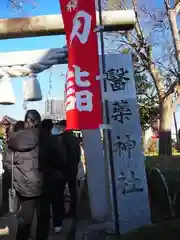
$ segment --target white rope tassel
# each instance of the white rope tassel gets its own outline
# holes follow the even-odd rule
[[[2,76],[2,73],[0,73],[1,74],[0,85],[0,104],[4,105],[8,105],[15,104],[15,98],[13,89],[10,77],[6,74],[7,75]]]
[[[37,78],[36,74],[32,73],[28,79],[24,80],[24,101],[41,101],[42,99],[42,94],[39,82]]]

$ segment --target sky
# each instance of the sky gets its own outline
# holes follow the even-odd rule
[[[64,93],[64,85],[65,79],[62,75],[66,73],[67,67],[66,65],[58,65],[37,75],[40,83],[43,96],[43,101],[36,102],[32,103],[28,103],[28,109],[34,108],[38,110],[42,113],[44,112],[44,100],[49,97],[55,97],[58,99],[63,99]],[[48,36],[46,37],[28,38],[18,39],[0,40],[0,52],[6,52],[26,50],[57,48],[63,47],[66,43],[65,36]],[[51,14],[56,14],[60,13],[60,8],[58,0],[45,1],[43,0],[38,0],[35,8],[32,8],[31,2],[32,0],[26,0],[27,3],[24,5],[23,10],[18,10],[14,8],[9,4],[7,0],[3,0],[3,5],[1,2],[0,14],[0,18],[11,18],[33,16]],[[16,100],[16,104],[10,106],[6,106],[0,105],[0,116],[8,115],[17,119],[23,119],[25,111],[22,107],[23,101],[23,87],[22,83],[25,78],[12,78],[13,89],[14,89]],[[50,74],[52,81],[52,88],[50,96],[48,95],[49,89],[49,82]]]
[[[36,102],[32,103],[28,103],[28,109],[36,108],[38,110],[43,114],[44,112],[44,101],[49,97],[55,97],[58,99],[63,99],[64,93],[64,86],[65,78],[61,75],[66,74],[67,66],[65,65],[59,65],[54,67],[39,74],[38,73],[38,77],[43,95],[43,101]],[[27,17],[40,15],[53,14],[59,14],[60,10],[59,1],[57,0],[23,0],[27,3],[24,5],[22,10],[18,10],[12,7],[12,5],[8,3],[8,0],[2,0],[0,11],[0,18],[6,18]],[[0,40],[0,52],[5,52],[27,50],[55,48],[63,47],[66,43],[65,36],[48,36],[46,37],[28,38],[18,39]],[[23,103],[23,87],[22,85],[24,78],[13,78],[12,83],[16,98],[16,104],[11,106],[6,106],[0,105],[0,116],[6,115],[6,114],[17,119],[23,119],[25,111],[22,107]],[[156,7],[161,8],[163,7],[163,0],[159,1],[152,0],[152,4],[156,4]],[[49,82],[50,72],[52,75],[52,85],[51,96],[48,95],[49,89]],[[180,127],[180,111],[177,112],[178,127]],[[32,1],[36,1],[36,5],[34,9],[32,6]],[[174,131],[174,123],[173,125],[173,133]]]

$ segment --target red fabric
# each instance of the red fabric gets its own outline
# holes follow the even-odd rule
[[[83,129],[97,129],[102,122],[102,105],[100,85],[100,81],[95,79],[99,74],[98,46],[97,39],[97,33],[94,31],[96,27],[96,21],[95,0],[60,0],[61,10],[63,18],[66,35],[68,50],[68,71],[65,90],[66,92],[66,107],[67,129],[72,129],[76,130]],[[78,84],[78,78],[74,76],[75,72],[75,66],[80,67],[80,72],[88,72],[89,75],[80,78],[80,84]],[[85,33],[87,41],[82,42],[78,36],[80,34]],[[89,26],[88,23],[85,29],[84,27],[87,22],[84,17],[85,16],[91,20]],[[77,30],[73,39],[71,35],[75,25]],[[89,96],[90,103],[92,99],[92,109],[90,104],[87,104],[86,97]],[[88,35],[88,27],[91,27]],[[81,91],[82,97],[77,97],[79,96]],[[84,103],[81,102],[84,98]]]
[[[151,137],[153,141],[154,140],[159,139],[159,136],[155,136],[155,135]]]

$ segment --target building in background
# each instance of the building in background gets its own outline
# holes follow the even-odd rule
[[[61,100],[53,98],[48,98],[45,102],[45,112],[43,116],[43,118],[50,118],[55,121],[57,121],[62,120],[66,118],[65,111],[64,100]]]
[[[14,119],[6,115],[2,117],[0,117],[0,139],[4,139],[6,142],[7,137],[8,139],[9,132],[11,132],[12,131],[15,124],[16,124],[17,120]],[[0,142],[0,145],[2,145],[2,142]]]

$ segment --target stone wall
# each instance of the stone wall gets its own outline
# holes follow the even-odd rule
[[[170,156],[172,157],[166,156],[155,156],[151,157],[146,157],[145,165],[149,168],[156,167],[162,170],[167,169],[180,169],[180,156]]]

